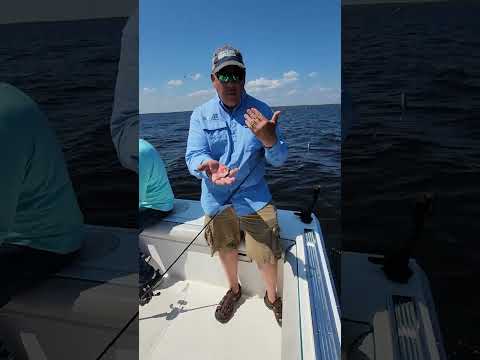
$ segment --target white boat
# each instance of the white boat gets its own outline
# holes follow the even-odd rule
[[[255,264],[245,255],[244,248],[240,248],[239,278],[245,295],[233,318],[226,324],[219,324],[214,317],[214,309],[228,287],[218,258],[210,256],[209,249],[202,234],[171,269],[159,285],[155,295],[146,306],[138,306],[138,240],[143,251],[151,255],[153,265],[162,272],[171,264],[203,227],[203,212],[198,201],[176,200],[174,211],[170,216],[146,228],[140,235],[134,230],[86,225],[86,243],[78,259],[70,266],[41,284],[15,297],[0,313],[0,336],[9,348],[23,348],[16,359],[65,359],[96,359],[114,338],[119,337],[101,359],[135,359],[140,351],[140,359],[172,358],[177,359],[289,359],[403,359],[445,359],[437,318],[426,276],[414,260],[409,260],[413,275],[407,284],[400,285],[387,280],[379,266],[370,262],[368,254],[341,253],[341,317],[320,223],[314,216],[311,224],[305,224],[291,211],[277,210],[285,258],[279,264],[279,289],[284,302],[282,328],[278,326],[271,311],[263,304],[264,287]],[[140,318],[124,329],[138,310]]]
[[[285,259],[279,263],[279,290],[284,302],[282,328],[277,325],[270,310],[263,305],[264,286],[255,264],[246,256],[244,247],[240,246],[239,279],[245,295],[233,318],[226,324],[219,324],[214,317],[215,307],[228,287],[219,259],[211,256],[203,233],[168,272],[158,288],[159,293],[147,305],[140,307],[139,323],[140,337],[140,359],[174,358],[179,360],[197,358],[213,360],[222,359],[280,359],[284,360],[307,359],[445,359],[437,318],[426,276],[414,260],[409,260],[413,275],[407,284],[400,285],[388,280],[379,266],[369,261],[369,257],[376,255],[347,252],[341,254],[341,315],[320,223],[315,216],[310,224],[304,224],[294,212],[280,209],[278,213],[281,240],[285,251]],[[203,228],[203,212],[198,201],[176,199],[174,210],[168,217],[146,228],[140,235],[140,248],[152,257],[154,265],[162,274]]]
[[[340,359],[340,320],[338,304],[323,241],[320,224],[316,218],[309,224],[304,224],[292,211],[278,210],[281,240],[285,253],[284,260],[279,262],[279,292],[283,299],[283,324],[280,328],[274,318],[272,311],[266,308],[263,301],[265,290],[255,263],[246,256],[243,243],[239,250],[239,279],[244,296],[233,318],[226,324],[219,323],[214,316],[215,307],[228,288],[222,267],[217,257],[212,257],[203,233],[171,269],[159,289],[160,295],[154,297],[147,305],[140,307],[139,323],[140,337],[140,359],[156,359],[160,358],[191,359],[196,358],[213,360],[226,359]],[[151,256],[156,267],[162,272],[173,262],[195,236],[203,229],[204,214],[199,202],[191,200],[176,200],[173,213],[161,221],[145,229],[140,235],[140,248]]]

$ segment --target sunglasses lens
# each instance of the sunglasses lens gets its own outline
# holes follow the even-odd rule
[[[218,74],[217,76],[220,82],[224,83],[228,82],[229,79],[228,75],[224,74]]]
[[[243,73],[232,72],[230,73],[218,73],[217,76],[220,82],[224,83],[231,82],[238,82],[243,80]]]
[[[244,73],[242,72],[238,72],[232,75],[235,77],[235,81],[242,81],[244,78]]]

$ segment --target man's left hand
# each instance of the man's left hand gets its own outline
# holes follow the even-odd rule
[[[277,141],[276,133],[275,130],[279,116],[281,112],[277,110],[273,115],[271,120],[269,120],[262,115],[256,108],[249,108],[244,116],[246,124],[258,139],[262,142],[265,147],[272,147]]]

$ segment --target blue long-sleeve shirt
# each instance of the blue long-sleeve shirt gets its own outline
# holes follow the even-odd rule
[[[217,95],[211,100],[195,109],[191,116],[189,133],[185,158],[190,173],[202,181],[201,205],[206,214],[213,215],[224,205],[233,192],[234,194],[229,202],[239,216],[251,214],[259,210],[271,201],[271,194],[264,177],[266,162],[278,168],[287,160],[288,148],[282,137],[279,124],[276,128],[277,142],[272,148],[266,149],[245,124],[244,115],[247,109],[253,107],[260,111],[268,119],[272,119],[273,113],[269,106],[244,92],[239,105],[231,111],[226,108]],[[204,161],[211,159],[216,160],[231,168],[240,168],[235,181],[232,185],[215,185],[204,172],[197,171],[197,167]],[[248,177],[238,190],[236,188]]]

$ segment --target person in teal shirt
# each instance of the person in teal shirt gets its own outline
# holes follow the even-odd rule
[[[62,151],[46,118],[32,99],[11,85],[0,83],[0,162],[1,166],[0,187],[1,194],[0,209],[0,243],[12,244],[60,254],[66,254],[78,250],[82,243],[83,216],[78,206],[75,194],[68,173]]]
[[[61,148],[45,116],[34,101],[24,93],[9,84],[0,83],[0,258],[0,307],[6,304],[13,295],[55,272],[68,263],[81,247],[83,236],[83,216],[79,208],[67,170]]]
[[[174,195],[170,185],[164,163],[156,149],[147,141],[143,139],[139,139],[139,196],[140,224],[143,229],[148,223],[157,221],[168,215],[172,210],[174,206]],[[145,256],[141,252],[139,255],[139,282],[141,286],[150,280],[154,273],[153,267],[144,260]]]
[[[163,212],[168,212],[173,209],[174,197],[172,189],[170,185],[164,163],[160,157],[156,149],[147,141],[143,139],[139,139],[139,156],[140,160],[139,169],[139,207],[145,209],[152,209]]]

